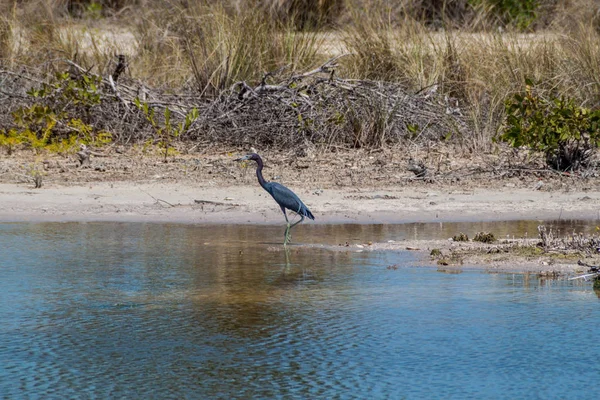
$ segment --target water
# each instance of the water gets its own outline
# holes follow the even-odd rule
[[[562,280],[546,281],[530,276],[465,271],[460,274],[444,274],[433,268],[417,268],[411,253],[347,253],[292,246],[288,256],[271,243],[284,239],[281,226],[208,226],[151,224],[84,223],[0,224],[0,398],[301,398],[354,399],[505,398],[596,398],[594,385],[600,371],[595,322],[600,319],[600,301],[589,284]],[[416,224],[396,226],[304,225],[294,234],[296,242],[335,242],[397,239],[416,236],[447,237],[456,231],[493,230],[497,235],[535,232],[536,222],[515,222],[511,224],[463,225]],[[582,222],[566,222],[561,229],[593,229]],[[401,264],[398,270],[386,269],[390,264]]]

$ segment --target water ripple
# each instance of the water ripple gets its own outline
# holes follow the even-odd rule
[[[593,334],[589,325],[600,316],[598,301],[589,287],[561,281],[550,284],[529,278],[466,272],[460,275],[438,274],[434,268],[411,268],[409,254],[332,253],[315,249],[294,249],[287,259],[284,253],[267,251],[268,235],[281,232],[271,227],[205,227],[147,224],[0,224],[0,243],[4,244],[1,263],[0,298],[0,393],[7,398],[110,398],[328,398],[353,399],[376,398],[595,398],[588,389],[596,380],[598,349],[585,345]],[[331,240],[345,241],[348,233],[328,230]],[[386,270],[388,264],[405,264],[405,268]],[[228,239],[237,235],[257,241]],[[206,246],[209,241],[224,244]]]

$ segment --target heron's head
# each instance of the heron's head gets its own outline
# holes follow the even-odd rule
[[[252,153],[236,159],[234,160],[237,161],[241,161],[252,160],[256,161],[261,158],[259,156],[259,155],[255,153]]]

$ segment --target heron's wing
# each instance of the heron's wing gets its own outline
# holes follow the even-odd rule
[[[279,205],[297,213],[302,214],[302,212],[306,207],[296,194],[286,187],[276,182],[269,182],[269,187],[268,191]]]

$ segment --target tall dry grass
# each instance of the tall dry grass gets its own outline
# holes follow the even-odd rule
[[[145,16],[136,26],[136,37],[139,44],[133,67],[145,79],[173,84],[192,83],[202,94],[215,95],[237,81],[257,81],[264,73],[287,65],[290,70],[298,70],[315,64],[322,39],[316,32],[303,32],[295,29],[293,21],[282,23],[265,18],[260,9],[250,9],[243,12],[233,13],[221,4],[209,5],[196,3],[183,7],[174,4]]]
[[[490,2],[403,0],[291,0],[169,1],[137,0],[133,2],[100,2],[105,8],[102,19],[87,13],[86,1],[78,2],[79,16],[70,12],[74,2],[62,0],[31,0],[5,3],[0,21],[0,58],[4,65],[18,66],[29,65],[46,72],[56,69],[61,59],[74,59],[83,66],[105,75],[113,68],[114,54],[124,53],[129,56],[129,74],[149,84],[178,90],[183,87],[194,88],[200,96],[214,97],[237,81],[259,82],[265,73],[285,66],[296,71],[313,67],[332,54],[323,53],[325,39],[331,35],[327,51],[346,52],[351,56],[342,59],[338,76],[399,83],[410,93],[434,87],[465,114],[472,127],[472,134],[462,139],[470,150],[489,148],[493,136],[501,129],[505,100],[524,87],[526,78],[533,80],[542,95],[572,97],[589,107],[598,107],[600,103],[600,19],[595,0],[541,1],[539,31],[528,33],[516,31],[512,25],[503,25]],[[375,145],[383,143],[388,122],[372,103],[373,110],[360,115],[373,115],[372,121],[361,121],[360,142]]]
[[[60,60],[73,59],[85,68],[92,68],[96,73],[106,74],[112,68],[115,54],[125,53],[129,57],[129,73],[149,84],[174,88],[194,86],[204,95],[214,95],[239,80],[254,81],[261,78],[264,73],[287,65],[291,71],[313,66],[319,59],[318,50],[323,39],[316,31],[298,31],[291,16],[285,23],[265,17],[260,8],[251,8],[237,12],[219,2],[187,2],[175,0],[160,2],[147,1],[143,10],[104,20],[74,18],[68,15],[68,4],[57,0],[31,0],[20,7],[13,17],[2,17],[0,39],[3,60],[13,59],[16,64],[34,66],[45,71],[54,69]]]
[[[352,22],[342,31],[341,35],[346,51],[352,55],[344,60],[345,73],[354,78],[400,82],[408,91],[417,92],[433,86],[454,101],[468,117],[474,133],[464,140],[470,149],[490,148],[491,139],[501,129],[506,99],[524,89],[526,78],[534,81],[538,92],[549,97],[571,96],[589,107],[600,107],[600,35],[594,19],[584,20],[577,25],[532,33],[523,33],[513,30],[431,30],[425,22],[406,17],[401,23],[392,21],[391,13],[359,13],[353,16]]]

